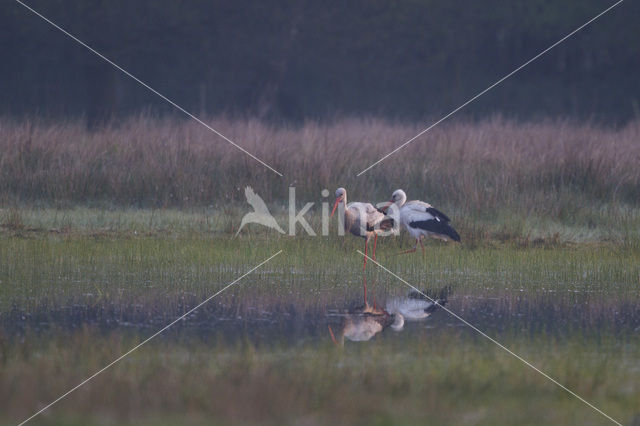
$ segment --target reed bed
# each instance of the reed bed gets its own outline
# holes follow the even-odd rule
[[[496,118],[478,122],[449,122],[438,126],[360,177],[355,175],[420,131],[426,125],[391,122],[380,119],[345,119],[327,123],[309,122],[299,126],[273,125],[252,119],[234,119],[215,117],[208,120],[215,128],[285,175],[281,178],[200,125],[190,121],[139,116],[89,133],[80,123],[0,120],[0,195],[6,202],[41,203],[50,205],[89,204],[160,207],[215,206],[219,208],[244,199],[243,186],[250,185],[269,203],[284,204],[290,184],[296,186],[300,198],[319,201],[321,189],[345,186],[359,199],[385,200],[393,189],[404,187],[410,196],[420,197],[441,206],[453,206],[465,214],[494,215],[498,212],[550,215],[559,218],[588,221],[592,217],[584,212],[615,206],[639,206],[640,179],[640,123],[634,122],[615,130],[588,123],[574,123],[560,120],[523,123]]]

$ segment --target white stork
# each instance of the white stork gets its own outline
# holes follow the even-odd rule
[[[336,198],[331,215],[332,218],[337,208],[340,203],[344,204],[343,213],[344,229],[354,235],[365,239],[365,254],[363,264],[363,272],[366,268],[368,248],[368,241],[373,235],[374,239],[374,244],[372,257],[375,261],[375,252],[378,234],[392,230],[394,226],[394,220],[377,209],[371,203],[355,202],[347,204],[347,191],[343,188],[338,188],[335,193]],[[367,294],[366,277],[363,283],[365,304],[367,302]]]
[[[424,253],[424,246],[422,243],[422,237],[441,239],[445,241],[452,240],[460,243],[460,236],[450,224],[450,219],[443,213],[423,201],[415,200],[407,202],[407,196],[403,190],[399,189],[393,192],[392,197],[386,208],[395,203],[399,213],[399,220],[404,226],[412,237],[416,238],[416,244],[413,248],[401,253],[406,253],[415,252],[419,242]]]
[[[354,235],[365,239],[365,255],[368,253],[368,241],[373,235],[374,239],[374,245],[372,257],[375,261],[375,251],[378,235],[392,230],[394,224],[394,220],[369,203],[357,202],[352,202],[347,204],[347,191],[343,188],[338,188],[335,193],[336,199],[331,215],[332,218],[336,209],[340,203],[344,203],[344,229]],[[365,257],[363,269],[366,267],[366,257]]]

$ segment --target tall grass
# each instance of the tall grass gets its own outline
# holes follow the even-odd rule
[[[423,198],[441,206],[453,206],[463,212],[489,216],[499,211],[543,214],[587,222],[596,218],[587,212],[613,206],[637,205],[640,186],[640,123],[636,122],[619,129],[608,129],[588,123],[579,124],[562,121],[519,123],[498,118],[477,123],[454,122],[438,126],[360,177],[356,174],[420,131],[426,124],[403,124],[374,119],[347,119],[324,124],[312,122],[296,127],[270,125],[253,119],[233,120],[221,117],[208,120],[215,128],[284,174],[282,179],[197,123],[170,119],[156,119],[142,116],[89,133],[79,122],[47,124],[36,121],[0,120],[0,194],[5,202],[94,203],[164,207],[224,205],[244,198],[243,187],[251,184],[267,202],[282,203],[287,196],[287,187],[292,184],[298,187],[298,197],[319,200],[322,188],[348,187],[356,199],[385,200],[392,190],[403,186],[411,197]]]

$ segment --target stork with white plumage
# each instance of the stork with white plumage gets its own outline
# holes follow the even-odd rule
[[[343,207],[342,209],[344,229],[354,235],[365,239],[365,245],[364,249],[365,253],[363,264],[363,271],[366,269],[368,248],[368,243],[371,237],[374,237],[374,244],[372,257],[375,261],[375,253],[378,235],[387,233],[394,229],[394,219],[387,216],[370,203],[356,202],[347,203],[347,193],[345,188],[338,188],[335,193],[336,198],[331,215],[332,218],[340,203]],[[366,276],[363,283],[365,304],[367,302],[367,295]]]
[[[385,209],[395,204],[396,209],[399,214],[399,221],[407,230],[412,237],[416,239],[416,243],[413,249],[410,249],[402,253],[416,252],[418,244],[421,245],[423,253],[425,249],[421,238],[431,238],[440,239],[445,241],[452,240],[456,242],[460,242],[460,236],[450,224],[450,220],[446,215],[425,202],[417,200],[407,201],[406,193],[403,190],[399,189],[393,192],[392,197]]]
[[[365,255],[368,253],[368,243],[371,237],[374,237],[374,244],[372,257],[375,261],[375,252],[378,235],[387,233],[393,229],[394,223],[394,219],[386,215],[370,203],[356,202],[347,203],[347,193],[345,188],[338,188],[335,193],[336,198],[331,215],[332,218],[340,203],[344,206],[343,213],[344,230],[349,232],[354,235],[365,239]],[[365,269],[367,259],[365,256],[363,269]]]

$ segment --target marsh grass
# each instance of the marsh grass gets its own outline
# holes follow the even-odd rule
[[[0,231],[19,233],[41,230],[60,231],[89,229],[110,234],[122,230],[153,233],[198,232],[235,233],[243,216],[250,208],[244,198],[244,187],[250,185],[265,200],[281,225],[287,230],[288,186],[296,186],[296,206],[316,202],[308,217],[317,232],[320,228],[320,204],[333,201],[320,195],[321,189],[347,186],[352,200],[385,201],[398,186],[406,189],[410,198],[422,198],[447,213],[468,245],[484,245],[490,240],[531,246],[615,240],[637,248],[640,237],[640,127],[637,122],[618,129],[601,128],[588,123],[552,122],[519,123],[497,118],[476,123],[454,122],[438,127],[358,178],[357,173],[421,129],[418,125],[395,123],[375,119],[345,120],[328,123],[308,123],[295,127],[270,125],[254,120],[230,120],[220,116],[211,120],[223,132],[285,174],[283,179],[194,123],[141,116],[88,133],[81,124],[0,120]],[[250,233],[262,232],[259,226],[249,227]]]
[[[81,124],[72,122],[51,124],[34,121],[13,122],[6,119],[0,121],[0,195],[8,200],[55,205],[96,203],[109,205],[171,207],[215,205],[219,209],[230,202],[243,200],[242,188],[249,184],[268,202],[281,203],[287,195],[286,187],[295,181],[300,197],[317,200],[321,189],[345,186],[360,198],[386,200],[393,189],[404,186],[410,197],[424,198],[436,205],[455,209],[459,216],[492,216],[502,211],[524,215],[549,215],[564,221],[589,222],[593,209],[637,207],[640,190],[640,126],[635,121],[620,129],[603,128],[589,123],[573,123],[560,120],[520,123],[497,118],[475,123],[453,122],[437,127],[358,179],[356,174],[420,131],[425,125],[388,122],[380,119],[346,119],[328,123],[308,122],[297,127],[269,125],[256,120],[232,120],[218,116],[209,120],[216,128],[284,174],[285,178],[279,177],[196,123],[167,119],[161,120],[141,116],[91,132],[86,131]]]
[[[154,317],[161,313],[160,321],[174,317],[279,250],[284,250],[282,254],[217,299],[218,313],[246,314],[247,308],[258,312],[321,311],[327,307],[335,307],[360,298],[362,284],[360,242],[351,238],[292,238],[286,237],[242,238],[214,235],[180,235],[175,237],[136,235],[113,237],[52,234],[32,238],[16,237],[3,238],[0,242],[0,304],[6,310],[14,305],[24,312],[51,312],[73,305],[100,308],[114,306],[125,314],[130,310],[141,309],[141,316]],[[500,311],[526,313],[528,309],[542,303],[562,311],[566,317],[578,312],[576,321],[584,326],[592,314],[596,323],[606,322],[608,313],[612,324],[620,324],[614,315],[617,307],[620,315],[634,314],[633,304],[639,302],[637,288],[640,278],[639,252],[617,245],[603,244],[557,247],[493,247],[471,248],[434,242],[428,244],[426,256],[393,256],[401,250],[402,241],[381,241],[378,260],[417,288],[438,288],[449,286],[454,287],[453,304],[462,310],[477,307],[479,300],[501,300],[505,305]],[[382,270],[370,264],[367,276],[371,287],[381,295],[406,293],[409,288]],[[576,304],[585,310],[582,314]]]
[[[207,237],[217,236],[231,238],[235,235],[244,214],[252,210],[248,204],[239,204],[222,210],[212,207],[195,207],[176,209],[103,208],[80,206],[68,208],[33,207],[10,207],[0,208],[0,235],[36,238],[46,235],[75,236],[92,236],[96,238],[112,238],[144,236],[169,236],[173,238],[194,236]],[[640,247],[640,210],[629,208],[616,208],[609,206],[592,213],[595,218],[563,223],[554,217],[529,215],[521,216],[504,211],[489,217],[457,217],[450,211],[454,226],[462,236],[464,246],[468,248],[493,246],[530,247],[565,247],[573,244],[592,243],[602,243],[634,248]],[[272,239],[279,235],[273,231],[260,225],[248,224],[239,236],[242,241]],[[305,217],[314,231],[321,235],[322,225],[321,203],[327,199],[318,201]],[[282,228],[288,231],[288,215],[280,208],[276,207],[270,210]],[[330,223],[329,231],[332,236],[337,234],[338,221],[334,219]],[[296,238],[305,237],[306,233],[299,224],[296,229]],[[308,200],[298,200],[297,206],[298,210]],[[412,244],[407,237],[401,239],[406,246]],[[327,240],[327,236],[317,236],[319,242]],[[292,237],[282,236],[282,241]]]
[[[14,207],[15,208],[10,208],[3,212],[2,218],[0,222],[0,226],[3,228],[14,231],[19,231],[24,229],[25,225],[23,221],[23,217],[21,211]]]
[[[284,253],[57,406],[39,420],[44,423],[87,424],[279,423],[438,423],[503,424],[539,422],[597,424],[601,417],[439,310],[426,324],[411,324],[400,334],[388,330],[365,344],[350,342],[341,349],[333,347],[327,332],[325,312],[361,302],[361,241],[353,238],[282,237],[264,233],[233,238],[226,233],[200,232],[179,226],[171,233],[134,233],[134,214],[114,233],[93,233],[91,219],[83,229],[72,214],[71,228],[63,232],[34,231],[19,235],[4,234],[0,245],[0,422],[16,423],[144,339],[279,249]],[[638,250],[619,243],[596,243],[525,246],[503,243],[470,247],[429,242],[426,256],[391,256],[409,241],[383,239],[379,247],[379,261],[419,288],[454,287],[448,306],[624,423],[632,420],[637,413],[640,310]],[[405,294],[409,288],[369,264],[367,275],[372,290],[382,303],[389,295]],[[25,222],[31,224],[30,213],[23,213]]]
[[[599,424],[605,421],[600,415],[486,341],[471,342],[461,333],[436,329],[415,341],[396,334],[381,335],[374,344],[345,346],[341,351],[334,348],[328,339],[308,342],[291,347],[277,341],[258,345],[251,343],[251,337],[235,343],[213,338],[206,342],[199,341],[179,342],[158,340],[143,348],[60,403],[39,421],[96,424],[135,424],[160,422],[164,424],[241,422],[246,424],[319,423],[366,423],[421,424],[425,422],[468,424],[505,424],[538,422],[560,424]],[[114,355],[134,345],[138,340],[119,333],[106,336],[85,330],[69,336],[62,335],[43,341],[28,339],[14,342],[2,341],[3,355],[0,373],[0,400],[3,406],[2,418],[14,422],[31,414],[35,403],[50,400],[111,360]],[[515,336],[504,343],[624,423],[637,416],[638,368],[638,346],[602,345],[595,350],[593,342],[572,338],[560,340],[543,336],[532,339]]]

